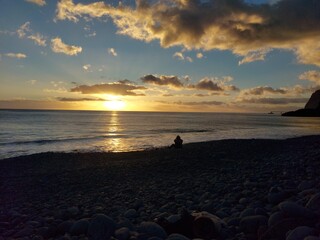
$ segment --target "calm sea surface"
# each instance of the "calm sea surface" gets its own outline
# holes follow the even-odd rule
[[[270,138],[277,139],[307,135],[320,134],[320,118],[297,118],[283,117],[279,115],[230,113],[161,113],[139,112],[102,112],[80,111],[34,111],[12,110],[0,110],[0,159],[16,156],[49,151],[61,151],[65,152],[78,151],[114,151],[114,152],[139,150],[170,145],[178,133],[186,143],[222,139]]]

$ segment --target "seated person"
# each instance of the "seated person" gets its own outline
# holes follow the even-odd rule
[[[182,148],[182,145],[183,141],[179,135],[178,135],[174,141],[174,144],[171,145],[171,147],[180,148]]]

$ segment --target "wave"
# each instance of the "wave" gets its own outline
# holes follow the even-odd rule
[[[13,145],[27,145],[31,144],[42,145],[55,143],[70,142],[80,141],[95,140],[103,139],[120,138],[125,138],[128,136],[124,135],[117,134],[115,135],[94,136],[86,137],[73,138],[53,139],[42,139],[34,140],[20,141],[16,141],[4,143],[0,143],[0,146]]]

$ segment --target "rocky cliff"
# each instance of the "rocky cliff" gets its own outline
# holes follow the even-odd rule
[[[317,91],[313,93],[305,106],[305,108],[294,111],[287,112],[282,114],[282,116],[292,116],[311,117],[320,117],[320,90],[317,90]]]

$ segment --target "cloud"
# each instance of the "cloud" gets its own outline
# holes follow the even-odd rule
[[[181,105],[196,106],[205,106],[203,105],[211,106],[215,106],[224,105],[225,103],[226,102],[216,101],[209,101],[193,102],[182,102],[178,101],[180,102],[173,102],[173,104]]]
[[[28,36],[28,39],[30,39],[34,41],[37,45],[42,46],[46,46],[46,41],[45,37],[38,33],[36,33],[36,34]]]
[[[51,42],[51,48],[53,52],[57,53],[61,53],[72,56],[73,55],[77,55],[77,54],[82,52],[82,47],[72,45],[68,45],[62,42],[61,38],[55,37],[57,38],[52,39]]]
[[[114,48],[108,48],[108,53],[113,56],[114,56],[114,57],[118,55]]]
[[[203,90],[212,91],[216,91],[220,92],[225,91],[239,91],[239,90],[236,86],[232,85],[227,85],[226,82],[228,82],[232,80],[232,77],[228,76],[221,78],[214,77],[212,78],[206,77],[202,79],[197,83],[188,85],[188,88],[191,89]]]
[[[265,56],[272,50],[269,49],[261,49],[263,50],[259,50],[250,52],[246,55],[244,57],[240,62],[239,60],[239,65],[241,65],[247,63],[258,61],[262,61],[265,60]]]
[[[82,65],[83,70],[87,72],[90,72],[91,70],[91,64],[87,64],[83,66]]]
[[[22,53],[7,53],[2,55],[12,58],[14,58],[23,59],[27,57],[27,55]]]
[[[196,57],[199,59],[201,59],[205,56],[201,53],[197,53]]]
[[[252,104],[262,104],[279,105],[284,105],[296,103],[303,103],[305,104],[308,100],[308,98],[245,98],[247,99],[243,99],[236,101],[238,102]]]
[[[71,102],[86,101],[106,101],[105,99],[99,98],[72,98],[60,97],[62,98],[57,98],[57,100],[64,102]]]
[[[46,3],[45,0],[24,0],[27,2],[33,3],[39,5],[39,6],[43,6],[47,4]]]
[[[151,75],[145,75],[145,76],[140,78],[144,83],[148,83],[161,86],[165,85],[167,86],[171,86],[177,88],[182,88],[183,86],[182,82],[181,82],[177,76],[168,76],[162,75],[158,77],[158,76],[153,75],[149,74]]]
[[[309,71],[305,72],[299,76],[299,79],[302,80],[307,80],[315,83],[319,85],[320,85],[320,71],[319,71],[311,70],[313,71]]]
[[[31,40],[35,42],[34,43],[40,46],[46,46],[46,37],[42,35],[39,33],[33,33],[33,32],[30,27],[30,22],[25,22],[24,24],[20,26],[16,33],[18,36],[18,37],[22,39],[26,37]]]
[[[31,32],[30,26],[30,22],[26,22],[22,25],[21,25],[17,31],[17,34],[19,38],[24,38],[28,32]]]
[[[193,59],[191,57],[187,56],[185,57],[182,52],[175,52],[173,55],[173,57],[175,57],[179,59],[180,60],[185,60],[189,62],[193,62]]]
[[[320,2],[313,0],[283,0],[273,4],[266,5],[249,4],[242,0],[197,1],[191,0],[153,1],[139,0],[133,6],[121,4],[117,7],[100,2],[96,2],[85,4],[75,3],[71,0],[60,0],[57,5],[56,19],[63,20],[65,19],[76,22],[83,16],[88,16],[93,18],[110,17],[116,26],[119,34],[125,35],[148,42],[158,39],[162,47],[182,46],[188,49],[217,50],[231,50],[235,55],[244,56],[242,63],[264,58],[266,53],[261,53],[261,49],[284,49],[293,51],[296,55],[299,62],[305,64],[312,64],[320,66],[320,57],[318,53],[320,46]]]
[[[32,85],[36,84],[37,80],[33,80],[35,79],[27,81],[28,83]]]
[[[288,89],[282,88],[277,89],[267,86],[259,86],[252,88],[243,90],[243,94],[246,95],[263,95],[268,93],[271,94],[286,94],[288,93]]]
[[[70,90],[72,92],[79,92],[83,94],[110,94],[128,96],[144,96],[144,94],[142,93],[137,93],[134,91],[139,90],[145,90],[146,88],[142,86],[138,86],[136,85],[130,84],[126,81],[124,82],[104,83],[100,84],[96,84],[91,86],[87,85],[82,85],[75,87]]]

